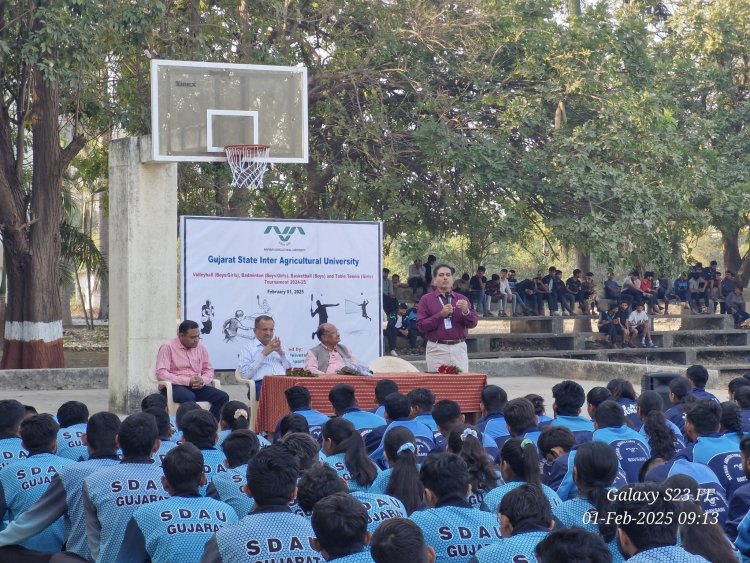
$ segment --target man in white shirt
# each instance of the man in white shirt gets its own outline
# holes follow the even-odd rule
[[[644,310],[643,303],[637,305],[636,310],[631,313],[627,322],[628,328],[637,330],[637,335],[641,336],[641,347],[646,348],[655,348],[650,336],[649,319],[648,315]]]
[[[256,341],[250,343],[241,351],[239,361],[239,370],[243,378],[255,380],[256,387],[256,397],[260,396],[263,378],[267,375],[284,375],[292,366],[283,349],[279,338],[274,336],[275,323],[271,316],[261,315],[255,318],[254,331]]]

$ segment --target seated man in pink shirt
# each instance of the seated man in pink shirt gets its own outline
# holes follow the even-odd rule
[[[337,374],[341,373],[354,374],[360,373],[361,366],[357,366],[357,359],[348,348],[340,344],[340,334],[336,327],[328,322],[319,326],[316,334],[321,343],[308,351],[305,362],[305,369],[315,374]]]
[[[160,381],[171,381],[173,388],[173,400],[178,403],[189,401],[206,401],[211,403],[210,411],[214,416],[219,421],[222,407],[229,399],[228,394],[210,385],[214,377],[214,370],[209,360],[207,349],[200,342],[200,331],[197,323],[190,320],[184,320],[179,326],[177,337],[162,345],[159,350],[156,363],[156,378]]]

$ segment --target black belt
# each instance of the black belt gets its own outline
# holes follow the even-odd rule
[[[456,340],[430,340],[430,342],[441,344],[449,345],[453,345],[465,342],[465,339],[460,339]]]

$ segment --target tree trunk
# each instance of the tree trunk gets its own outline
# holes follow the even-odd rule
[[[732,271],[738,275],[742,265],[742,259],[739,248],[739,228],[721,229],[723,252],[723,269]],[[747,280],[742,282],[744,286]]]
[[[576,248],[576,267],[582,270],[583,275],[584,275],[591,270],[591,256],[590,252],[585,252],[580,250]]]

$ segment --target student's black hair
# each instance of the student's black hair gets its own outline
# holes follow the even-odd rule
[[[79,401],[67,401],[60,406],[56,412],[57,421],[61,428],[66,428],[76,424],[86,423],[89,417],[89,411],[87,405]]]
[[[26,412],[23,404],[16,400],[12,399],[0,400],[0,435],[17,434],[21,421],[24,419]]]
[[[675,395],[679,402],[691,402],[694,398],[691,393],[692,391],[691,381],[685,377],[675,377],[670,381],[669,386],[670,392]]]
[[[620,378],[614,378],[608,382],[606,387],[612,394],[612,399],[617,400],[622,398],[626,398],[634,401],[637,400],[637,395],[633,386],[628,380]]]
[[[261,449],[260,442],[256,434],[250,430],[242,429],[231,432],[222,443],[221,447],[227,461],[232,468],[247,464]]]
[[[408,418],[411,408],[408,397],[398,392],[395,392],[390,394],[386,397],[384,402],[385,412],[388,416],[390,420],[395,420],[404,418]]]
[[[492,458],[486,453],[482,443],[482,433],[472,425],[463,424],[454,427],[448,438],[448,447],[450,451],[460,456],[466,463],[469,471],[471,490],[475,493],[480,493],[491,490],[497,486],[497,479],[496,468]]]
[[[285,447],[279,444],[273,444],[262,449],[249,461],[246,475],[248,488],[257,506],[280,505],[287,505],[292,499],[298,476],[297,457]]]
[[[603,402],[607,400],[612,398],[612,394],[608,388],[600,386],[596,386],[589,390],[586,396],[587,403],[595,408]]]
[[[674,499],[677,513],[673,516],[683,523],[679,525],[678,530],[682,548],[693,554],[701,556],[709,561],[719,563],[736,560],[735,552],[719,524],[712,522],[705,517],[699,495],[701,490],[699,485],[692,477],[682,474],[676,474],[669,477],[664,483],[665,490],[671,491],[682,491],[684,494]]]
[[[612,563],[612,555],[602,537],[587,531],[583,528],[574,526],[570,528],[556,528],[536,546],[535,553],[538,563]]]
[[[540,395],[534,393],[525,395],[525,398],[531,402],[534,407],[535,413],[538,416],[545,415],[545,411],[544,398]]]
[[[396,382],[390,379],[381,379],[377,381],[375,388],[375,395],[376,401],[378,405],[383,405],[386,397],[392,393],[400,391]]]
[[[549,527],[553,520],[551,506],[541,487],[528,484],[523,484],[504,495],[497,510],[509,520],[513,528],[533,525]]]
[[[115,439],[120,427],[120,420],[118,416],[112,413],[103,411],[96,413],[90,417],[87,424],[86,435],[88,446],[96,453],[113,453],[117,450]]]
[[[621,426],[625,424],[625,417],[623,409],[616,401],[611,399],[605,401],[598,406],[595,413],[594,418],[598,428],[617,427]]]
[[[182,430],[182,422],[185,416],[190,412],[197,410],[202,408],[197,402],[193,401],[186,401],[181,403],[176,412],[175,417],[175,424],[178,430]]]
[[[748,372],[743,373],[742,377],[743,377],[749,380],[750,382],[750,371],[746,371]]]
[[[32,415],[39,414],[36,408],[32,405],[23,405],[25,413],[25,417],[31,416]]]
[[[450,400],[442,400],[435,403],[432,412],[433,418],[439,428],[449,430],[456,424],[461,422],[461,408],[457,402]]]
[[[744,436],[740,441],[740,451],[745,454],[746,458],[750,458],[750,434]]]
[[[53,446],[57,436],[60,427],[51,415],[47,414],[37,414],[29,417],[23,420],[20,425],[20,434],[24,448],[31,454],[47,452],[55,453]]]
[[[368,455],[362,437],[349,420],[341,418],[331,418],[322,427],[323,438],[332,440],[333,454],[345,453],[345,465],[351,476],[353,481],[362,486],[370,486],[377,476],[377,468]]]
[[[213,415],[208,411],[202,409],[191,411],[185,415],[180,426],[183,433],[183,440],[192,443],[200,449],[212,448],[215,444],[217,439],[217,422]]]
[[[637,406],[639,413],[643,420],[643,424],[645,431],[648,436],[648,441],[652,457],[658,457],[669,461],[674,455],[675,451],[675,436],[673,430],[668,426],[666,418],[662,410],[663,404],[663,400],[660,394],[655,391],[648,390],[641,393],[637,400]]]
[[[290,413],[282,418],[279,424],[279,433],[282,437],[290,433],[309,433],[309,422],[304,416],[297,413]]]
[[[417,408],[420,413],[430,413],[432,410],[436,400],[434,393],[429,388],[415,388],[407,393],[407,397],[411,406]]]
[[[326,497],[317,502],[312,511],[311,524],[321,548],[333,559],[363,551],[367,534],[368,514],[364,504],[344,491]]]
[[[616,525],[613,519],[607,517],[612,510],[611,502],[608,498],[607,493],[617,474],[618,468],[617,456],[607,444],[600,442],[590,441],[579,446],[574,460],[574,466],[576,470],[576,483],[582,496],[588,499],[600,516],[597,522],[599,532],[607,543],[613,539],[616,531]]]
[[[428,563],[428,551],[421,528],[412,521],[404,518],[394,518],[383,521],[375,531],[371,539],[371,555],[376,563]]]
[[[469,473],[465,461],[458,455],[451,453],[432,453],[425,458],[420,471],[420,478],[425,489],[429,489],[436,495],[439,500],[460,499],[465,502],[469,486]]]
[[[661,465],[665,464],[667,460],[659,456],[651,455],[641,466],[638,473],[638,482],[645,482],[647,481],[646,477],[651,470]]]
[[[533,404],[527,399],[522,397],[513,399],[507,402],[504,409],[504,416],[511,435],[517,436],[528,430],[537,426],[537,420]]]
[[[307,471],[313,464],[319,461],[320,447],[316,439],[307,433],[295,432],[291,432],[284,435],[281,440],[282,444],[295,454],[298,460],[298,465],[300,473]]]
[[[734,399],[738,406],[742,409],[750,408],[750,386],[738,388],[734,395]]]
[[[155,443],[158,438],[158,429],[155,418],[150,414],[141,412],[130,415],[122,421],[117,435],[120,447],[125,458],[138,457],[150,457]]]
[[[686,377],[692,382],[695,387],[705,387],[706,383],[708,382],[709,376],[707,369],[703,366],[699,364],[695,364],[686,369]]]
[[[407,427],[393,427],[385,436],[383,440],[384,446],[384,452],[393,470],[388,482],[385,492],[401,501],[409,514],[420,508],[423,502],[424,489],[420,478],[416,453],[416,441],[414,435]]]
[[[720,423],[725,433],[730,433],[735,432],[740,440],[743,436],[741,411],[739,406],[733,401],[726,401],[721,403],[721,421]]]
[[[336,412],[340,412],[352,407],[356,406],[355,389],[353,386],[346,384],[336,384],[329,392],[328,399]]]
[[[222,406],[221,415],[221,419],[229,430],[249,429],[249,415],[250,409],[246,404],[240,401],[229,401]]]
[[[190,330],[199,328],[199,325],[195,321],[189,320],[183,320],[180,324],[177,331],[181,334],[186,334]]]
[[[501,448],[500,457],[501,461],[506,463],[512,473],[511,481],[522,481],[537,486],[541,485],[540,473],[539,469],[540,463],[537,448],[532,441],[526,438],[514,437],[506,441]]]
[[[315,464],[303,474],[299,480],[296,500],[300,508],[307,513],[311,512],[318,501],[333,494],[340,493],[348,493],[348,486],[344,481],[332,467],[324,464]]]
[[[164,409],[157,407],[149,407],[141,411],[150,414],[155,418],[160,439],[169,439],[170,422],[168,413]]]
[[[160,393],[153,393],[145,396],[141,401],[141,410],[144,411],[149,408],[155,407],[160,408],[166,411],[167,405],[167,400],[165,396]]]
[[[537,447],[542,456],[547,456],[553,448],[560,447],[566,452],[570,452],[577,443],[577,439],[571,430],[563,426],[548,426],[543,427],[537,441]]]
[[[285,390],[284,392],[289,409],[293,411],[297,410],[297,409],[310,407],[311,403],[311,397],[309,391],[306,387],[296,385]]]
[[[502,412],[508,400],[507,393],[504,389],[496,385],[486,385],[481,392],[481,401],[488,412]]]
[[[433,278],[437,277],[438,270],[442,269],[443,268],[447,268],[450,270],[451,274],[455,274],[455,269],[451,266],[447,264],[443,263],[434,266],[433,271]]]
[[[553,386],[552,393],[556,407],[556,411],[558,415],[569,416],[574,416],[578,414],[585,401],[585,393],[583,387],[575,381],[569,380],[565,380]]]
[[[731,380],[728,385],[728,390],[730,394],[735,394],[740,387],[750,387],[750,380],[743,377],[736,377]]]
[[[709,398],[696,400],[685,409],[686,417],[686,422],[690,422],[698,435],[716,432],[719,430],[722,416],[722,410],[720,404]]]
[[[618,498],[613,504],[612,512],[616,513],[619,520],[618,527],[626,533],[638,551],[643,551],[655,547],[676,544],[678,525],[678,518],[660,520],[661,525],[643,525],[642,522],[647,521],[648,516],[642,516],[651,513],[658,515],[675,514],[676,507],[674,502],[670,500],[663,485],[651,482],[624,485],[619,491]]]
[[[162,463],[162,468],[165,476],[171,487],[177,495],[197,494],[204,471],[204,460],[201,451],[195,446],[188,442],[179,445],[173,448],[166,454]]]

